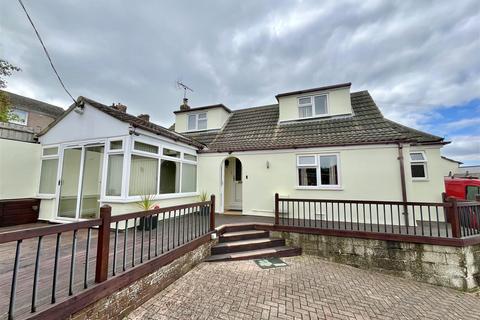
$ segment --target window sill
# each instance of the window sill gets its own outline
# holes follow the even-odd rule
[[[38,194],[37,193],[36,198],[46,200],[52,200],[56,198],[55,194]]]
[[[429,179],[427,178],[412,178],[412,181],[415,182],[429,182]]]
[[[164,200],[180,198],[194,197],[198,197],[200,193],[196,192],[190,192],[190,193],[168,194],[163,194],[154,196],[152,200],[156,201],[157,200]],[[141,196],[131,196],[133,197],[123,198],[110,198],[106,197],[102,199],[101,198],[101,202],[106,203],[132,203],[142,201]]]
[[[295,189],[300,190],[323,190],[330,191],[328,190],[335,191],[342,191],[344,190],[342,186],[303,186],[296,186]]]

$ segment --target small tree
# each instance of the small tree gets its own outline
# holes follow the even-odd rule
[[[0,91],[0,122],[7,122],[13,120],[19,120],[16,114],[12,113],[10,106],[11,105],[8,97],[4,92]],[[0,89],[6,88],[7,83],[6,78],[12,75],[16,71],[21,71],[21,69],[11,64],[7,60],[0,59]]]

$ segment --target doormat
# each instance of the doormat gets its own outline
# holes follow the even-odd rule
[[[284,262],[284,261],[277,257],[269,257],[271,258],[254,259],[254,261],[260,268],[265,269],[276,268],[288,266],[288,264]]]

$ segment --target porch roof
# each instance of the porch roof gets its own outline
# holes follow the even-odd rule
[[[77,100],[77,104],[73,104],[67,111],[48,126],[45,130],[38,134],[39,136],[43,135],[60,121],[78,105],[78,104],[85,103],[111,116],[136,128],[142,129],[147,131],[170,139],[174,141],[184,143],[195,147],[201,149],[205,147],[205,145],[182,134],[174,132],[152,122],[144,120],[128,113],[117,110],[110,106],[105,105],[91,99],[81,96]]]
[[[375,144],[406,142],[424,144],[446,144],[443,138],[413,129],[384,118],[368,91],[351,92],[351,100],[353,111],[353,115],[315,119],[301,120],[279,123],[279,108],[278,104],[264,106],[245,109],[235,110],[225,126],[222,130],[185,133],[183,134],[208,146],[201,152],[223,152],[303,148],[329,146]]]

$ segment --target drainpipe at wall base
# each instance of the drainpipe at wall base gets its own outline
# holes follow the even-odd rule
[[[407,229],[409,225],[408,208],[406,202],[408,201],[407,196],[406,186],[405,175],[404,159],[403,152],[403,146],[401,142],[398,142],[398,157],[400,168],[401,187],[402,193],[402,200],[404,203],[403,208],[404,206],[404,211],[403,213],[405,221],[405,222]]]

